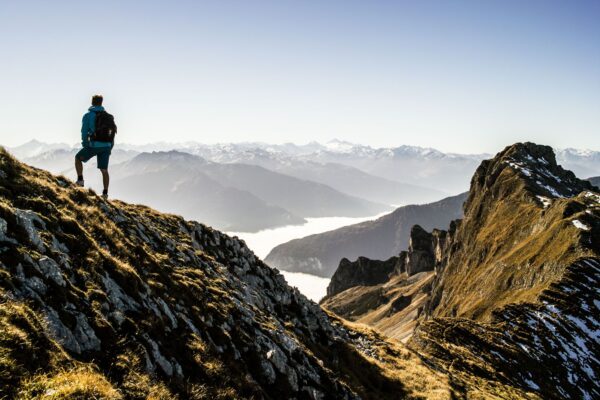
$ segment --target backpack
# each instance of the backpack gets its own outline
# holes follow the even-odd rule
[[[95,119],[95,130],[90,139],[93,141],[106,142],[114,142],[114,138],[117,131],[117,127],[114,121],[114,116],[104,111],[99,111],[101,112],[96,112]]]

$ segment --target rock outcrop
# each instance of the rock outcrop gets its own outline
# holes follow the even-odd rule
[[[409,339],[420,315],[428,299],[434,270],[441,263],[446,241],[447,231],[434,230],[431,234],[416,224],[411,230],[408,250],[400,252],[399,256],[384,261],[372,260],[362,257],[353,263],[343,259],[327,289],[328,295],[320,301],[322,306],[351,321],[365,323],[377,328],[388,336],[405,341]]]
[[[371,260],[364,257],[359,257],[356,261],[352,262],[345,258],[341,260],[339,265],[328,286],[327,291],[327,296],[331,297],[353,286],[370,286],[380,284],[386,282],[390,279],[390,275],[395,272],[398,267],[399,257],[393,257],[385,261]]]
[[[408,251],[405,253],[403,258],[404,264],[403,268],[409,276],[421,272],[434,270],[435,256],[433,246],[432,234],[428,233],[418,225],[414,225],[411,230]]]

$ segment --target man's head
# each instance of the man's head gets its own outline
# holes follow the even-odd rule
[[[103,96],[101,95],[94,95],[92,98],[92,103],[91,101],[92,106],[102,106],[103,100]]]

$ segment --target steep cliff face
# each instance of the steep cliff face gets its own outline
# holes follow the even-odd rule
[[[431,316],[454,316],[488,320],[492,312],[506,304],[536,300],[541,292],[563,276],[567,267],[580,258],[597,254],[600,244],[594,233],[596,196],[590,183],[576,178],[574,174],[557,166],[552,148],[526,143],[508,147],[494,158],[483,162],[474,175],[465,208],[465,216],[448,242],[447,260],[433,290],[432,300],[428,312]]]
[[[589,182],[580,180],[557,165],[551,148],[527,143],[510,146],[493,159],[482,163],[473,178],[470,194],[465,206],[465,217],[449,237],[441,270],[433,283],[432,298],[426,308],[426,321],[417,327],[411,346],[428,355],[440,367],[456,369],[477,379],[493,377],[500,382],[513,382],[522,387],[528,387],[546,398],[596,398],[600,396],[597,372],[600,368],[600,242],[600,195]]]
[[[400,261],[400,257],[393,257],[385,261],[371,260],[364,257],[359,257],[356,261],[352,262],[347,259],[342,259],[327,288],[327,297],[331,297],[353,286],[371,286],[387,282],[390,278],[390,275],[395,272]]]
[[[20,164],[0,149],[0,398],[202,399],[250,398],[255,399],[336,399],[413,397],[434,390],[449,399],[452,389],[412,353],[365,331],[359,331],[336,321],[286,283],[282,276],[256,258],[243,242],[201,224],[121,202],[105,202],[90,191],[78,188],[65,179]],[[414,385],[416,372],[430,377],[426,384]],[[399,373],[386,372],[393,364]],[[405,354],[396,360],[391,354]]]
[[[324,302],[327,308],[349,319],[366,323],[397,337],[399,332],[410,338],[408,345],[439,370],[447,372],[454,384],[463,388],[466,397],[481,398],[482,392],[503,398],[519,398],[513,390],[529,391],[526,397],[588,399],[600,397],[598,374],[600,364],[600,194],[589,182],[580,180],[557,165],[551,148],[530,143],[509,146],[490,160],[484,161],[474,174],[463,220],[453,222],[447,232],[433,231],[428,244],[424,233],[421,249],[428,249],[419,259],[433,260],[433,271],[421,280],[428,282],[421,291],[424,297],[415,318],[406,320],[406,312],[414,301],[404,294],[393,299],[390,294],[405,291],[406,282],[399,274],[384,284],[368,287],[353,287]],[[365,292],[379,292],[378,308],[355,317],[355,310],[363,310]],[[393,305],[398,301],[405,307],[394,313]],[[411,252],[401,255],[409,266]]]

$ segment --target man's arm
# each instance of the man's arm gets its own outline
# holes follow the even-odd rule
[[[90,113],[89,112],[85,114],[84,115],[82,119],[82,124],[81,133],[82,143],[83,147],[87,147],[88,143],[89,142],[88,137],[90,133],[89,119],[89,115]]]

